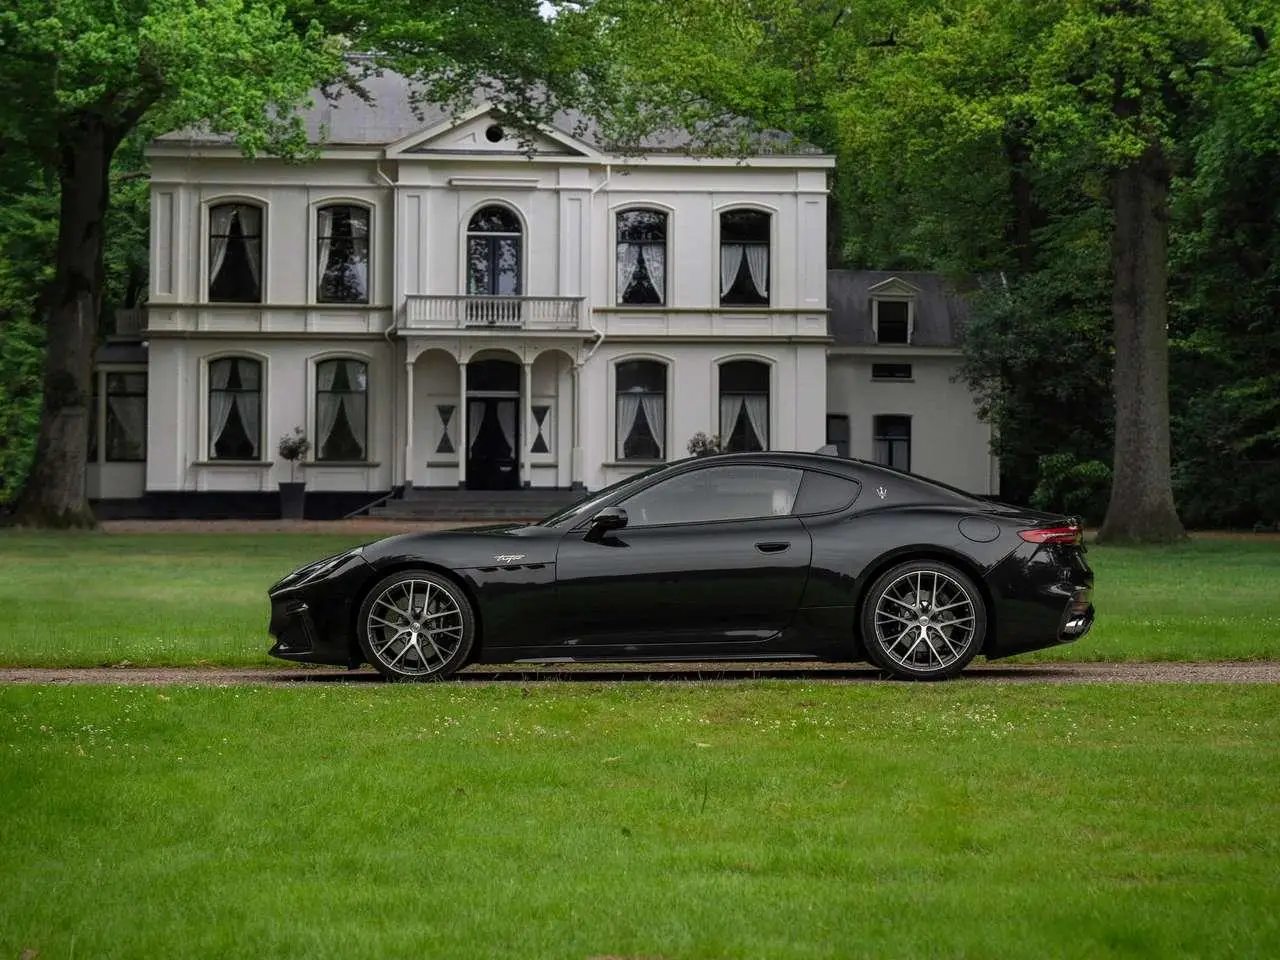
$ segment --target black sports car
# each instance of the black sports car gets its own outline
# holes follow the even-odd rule
[[[300,568],[270,588],[272,655],[287,660],[352,666],[368,662],[389,679],[442,679],[469,663],[748,659],[870,661],[896,677],[925,679],[954,677],[978,654],[994,659],[1076,640],[1092,627],[1092,577],[1077,520],[987,501],[936,482],[861,461],[816,454],[770,452],[714,455],[684,460],[623,480],[538,523],[392,536]]]

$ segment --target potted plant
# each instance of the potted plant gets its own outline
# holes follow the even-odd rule
[[[297,462],[305,457],[310,448],[310,443],[301,427],[295,427],[293,434],[287,434],[280,439],[278,447],[279,456],[290,463],[290,482],[279,482],[281,509],[281,518],[286,519],[302,519],[304,514],[305,492],[305,481],[299,482],[296,479]]]
[[[723,452],[723,441],[719,435],[710,435],[700,431],[693,436],[689,441],[687,449],[690,454],[696,456],[705,456]]]

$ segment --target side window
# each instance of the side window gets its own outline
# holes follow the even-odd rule
[[[629,526],[641,526],[764,518],[790,515],[800,486],[803,471],[786,467],[734,465],[696,469],[650,487],[619,504],[627,511]]]
[[[794,512],[799,515],[818,514],[840,510],[849,505],[860,493],[860,485],[854,480],[814,471],[805,471],[804,478],[797,498]]]

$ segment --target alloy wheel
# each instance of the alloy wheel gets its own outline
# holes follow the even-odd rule
[[[947,573],[934,569],[915,569],[894,578],[880,592],[874,608],[874,628],[879,648],[892,664],[916,675],[945,674],[970,658],[977,628],[977,609],[969,588]]]
[[[368,605],[365,620],[365,638],[368,650],[380,671],[407,677],[426,677],[442,673],[453,666],[460,649],[467,640],[467,622],[460,602],[449,589],[437,582],[412,577],[398,580],[380,590]]]

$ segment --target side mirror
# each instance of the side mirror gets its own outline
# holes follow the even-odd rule
[[[590,523],[589,534],[593,536],[598,536],[609,531],[620,529],[626,527],[628,523],[628,515],[622,507],[610,506],[602,509],[593,516]]]

